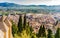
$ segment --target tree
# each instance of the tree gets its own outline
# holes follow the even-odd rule
[[[23,29],[22,20],[22,15],[20,15],[18,25],[18,32],[20,32],[21,33]]]
[[[39,37],[37,38],[42,37],[46,37],[46,34],[44,25],[41,25],[37,35]]]
[[[31,26],[29,26],[29,22],[28,21],[27,30],[30,34],[31,34],[33,30]]]
[[[15,23],[12,21],[12,33],[14,37],[14,34],[16,34],[18,30],[18,29]]]
[[[44,25],[43,24],[42,32],[42,36],[45,37],[46,37],[46,34]]]
[[[24,18],[23,27],[25,30],[26,26],[26,14],[24,14]]]
[[[60,38],[60,28],[58,28],[55,35],[55,38]]]
[[[55,24],[54,22],[55,27],[58,23],[58,19]]]
[[[49,28],[48,30],[48,34],[47,37],[50,38],[54,38],[52,36],[52,32]]]
[[[37,38],[42,37],[42,25],[41,25],[38,32],[37,37],[39,37]]]
[[[33,30],[31,26],[29,26],[29,21],[26,26],[26,28],[27,34],[31,36],[32,38],[32,32]]]
[[[32,33],[32,37],[30,38],[37,38],[36,34],[34,33]]]

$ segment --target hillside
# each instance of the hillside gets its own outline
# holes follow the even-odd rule
[[[46,13],[44,12],[49,13],[53,13],[60,12],[60,5],[54,6],[53,4],[53,6],[41,5],[21,5],[13,3],[3,2],[5,3],[0,3],[0,10],[2,9],[5,10],[5,9],[9,10],[7,9],[11,10],[15,10],[28,13],[30,12],[37,13],[42,13],[40,12]]]

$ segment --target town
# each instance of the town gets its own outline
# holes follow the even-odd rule
[[[37,14],[31,13],[27,13],[26,16],[27,22],[29,22],[29,26],[33,28],[33,33],[38,33],[39,29],[41,25],[45,25],[44,26],[46,30],[51,29],[53,33],[53,36],[55,34],[58,27],[60,28],[60,24],[59,19],[60,21],[60,15],[55,16],[55,13],[54,15],[50,14]],[[23,17],[24,17],[24,14],[8,14],[10,15],[1,15],[0,18],[0,37],[2,38],[9,38],[7,37],[12,38],[12,25],[11,21],[13,20],[13,22],[17,25],[18,25],[19,17],[21,15]],[[23,19],[24,18],[22,18],[22,19]],[[4,36],[5,37],[3,37],[3,36]]]

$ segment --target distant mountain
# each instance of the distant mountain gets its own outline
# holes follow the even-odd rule
[[[49,12],[60,12],[60,5],[46,6],[48,5],[23,5],[19,4],[21,5],[13,3],[3,2],[5,3],[0,3],[0,9],[7,10],[8,9],[12,10],[10,9],[17,10],[24,12],[32,12],[30,11],[35,12],[42,12],[40,11]],[[7,9],[7,7],[8,7],[8,8]]]
[[[3,2],[4,3],[0,3],[0,6],[3,7],[60,7],[60,5],[54,6],[53,4],[53,6],[41,5],[21,5],[13,3]]]
[[[20,5],[12,3],[4,2],[5,3],[0,3],[0,7],[19,7]]]
[[[48,7],[45,5],[21,5],[13,3],[3,2],[4,3],[0,3],[0,6],[3,7],[17,7],[21,6],[28,7]]]

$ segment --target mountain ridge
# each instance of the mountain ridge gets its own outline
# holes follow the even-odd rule
[[[20,5],[13,3],[3,2],[5,3],[0,3],[0,6],[3,7],[16,7]]]
[[[0,6],[3,7],[18,7],[22,6],[29,7],[50,7],[52,6],[42,5],[24,5],[12,3],[5,2],[1,2],[3,3],[0,3]],[[55,6],[59,7],[60,5],[54,5],[51,7],[57,7]]]

